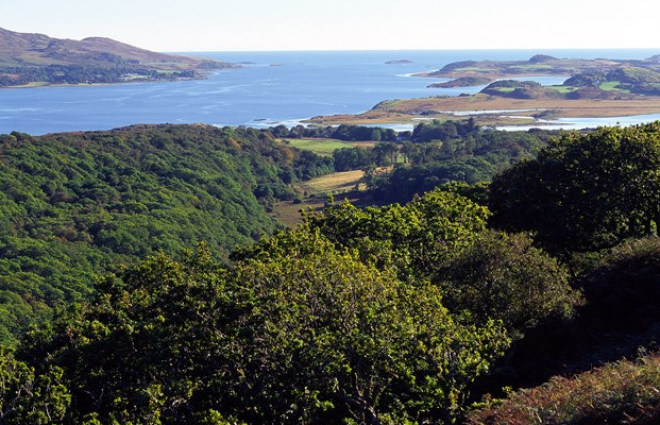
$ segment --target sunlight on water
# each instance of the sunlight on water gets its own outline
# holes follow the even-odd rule
[[[250,63],[241,69],[212,72],[206,80],[113,85],[0,90],[0,133],[8,133],[15,130],[37,135],[52,132],[108,129],[139,123],[192,123],[203,122],[216,125],[243,125],[261,127],[280,124],[294,125],[303,119],[320,115],[361,113],[383,100],[478,93],[483,87],[448,88],[426,88],[429,84],[445,80],[413,77],[412,74],[438,69],[449,63],[462,60],[523,60],[540,52],[517,50],[513,51],[380,51],[358,52],[243,52],[207,53],[203,56],[239,63]],[[658,52],[644,50],[598,51],[543,51],[558,57],[579,57],[644,58]],[[560,84],[566,76],[523,78],[546,84]],[[593,122],[572,120],[561,123],[567,127],[591,126]],[[394,58],[407,58],[411,63],[385,64]],[[410,125],[389,127],[408,130]],[[624,117],[612,122],[629,122]]]

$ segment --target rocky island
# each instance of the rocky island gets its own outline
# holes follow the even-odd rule
[[[206,71],[238,67],[236,65],[219,61],[153,52],[125,44],[108,38],[92,37],[81,40],[59,39],[40,34],[32,34],[13,32],[0,28],[0,87],[30,87],[48,85],[75,84],[102,84],[138,81],[156,81],[203,78]]]
[[[396,60],[390,60],[384,63],[387,64],[410,64],[414,62],[408,59],[398,59]]]

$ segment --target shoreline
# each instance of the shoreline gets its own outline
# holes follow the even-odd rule
[[[0,90],[11,89],[33,89],[55,87],[90,87],[109,86],[133,84],[166,83],[193,81],[200,81],[208,79],[210,74],[227,70],[237,70],[246,68],[240,65],[231,64],[231,66],[215,69],[194,69],[198,77],[180,77],[172,79],[136,79],[124,81],[91,83],[60,83],[38,82],[33,82],[26,84],[5,86],[7,85],[0,85]]]
[[[197,81],[206,79],[206,76],[198,78],[181,78],[170,80],[162,79],[164,80],[137,80],[113,82],[101,83],[78,83],[74,84],[70,83],[59,83],[35,82],[24,85],[0,86],[0,90],[13,89],[34,89],[45,88],[68,87],[93,87],[112,86],[132,84],[166,83],[189,81]]]
[[[518,125],[523,126],[536,123],[540,120],[548,121],[559,118],[569,119],[625,117],[660,114],[660,97],[629,100],[595,100],[585,99],[577,100],[555,99],[514,99],[478,94],[469,96],[447,97],[396,100],[381,102],[369,111],[354,115],[346,114],[319,116],[305,121],[309,124],[324,125],[355,124],[360,125],[395,124],[409,124],[431,119],[449,120],[474,118],[481,125]],[[550,122],[539,122],[540,125],[548,125]]]

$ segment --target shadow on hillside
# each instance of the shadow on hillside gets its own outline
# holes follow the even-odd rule
[[[570,376],[622,358],[630,359],[659,348],[660,334],[660,238],[649,238],[621,246],[598,267],[580,279],[577,284],[584,292],[587,304],[579,309],[575,318],[567,322],[542,325],[528,332],[523,339],[515,343],[509,354],[494,372],[476,383],[471,393],[476,397],[487,392],[500,397],[498,390],[505,386],[516,388],[538,386],[554,375]]]

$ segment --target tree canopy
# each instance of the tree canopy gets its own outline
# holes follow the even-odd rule
[[[35,138],[21,133],[0,136],[0,309],[3,313],[0,325],[0,340],[8,342],[29,323],[47,318],[52,308],[88,297],[98,276],[138,262],[142,257],[160,251],[174,255],[205,240],[213,249],[214,255],[224,259],[236,246],[246,246],[263,234],[271,234],[278,226],[267,214],[270,203],[277,199],[292,199],[295,195],[288,183],[332,171],[332,160],[308,152],[304,153],[275,142],[269,132],[246,129],[164,125],[160,126],[137,126],[113,131],[49,135]]]
[[[412,425],[454,423],[469,409],[471,390],[483,395],[498,378],[516,382],[526,370],[514,359],[534,355],[537,369],[545,358],[536,352],[564,337],[564,352],[598,324],[599,340],[615,326],[628,330],[656,319],[658,238],[647,238],[644,252],[615,260],[602,256],[603,265],[573,281],[558,253],[589,252],[593,267],[598,256],[592,251],[655,232],[659,209],[660,123],[625,129],[601,129],[588,134],[570,133],[553,140],[538,156],[500,174],[491,185],[449,184],[413,197],[408,203],[358,208],[349,202],[329,203],[323,212],[305,212],[302,225],[253,240],[254,228],[243,234],[248,240],[230,253],[217,233],[210,229],[235,215],[246,229],[251,219],[271,232],[270,221],[260,221],[272,200],[290,197],[289,183],[327,169],[333,159],[303,154],[273,140],[271,131],[207,127],[151,126],[106,132],[33,138],[19,133],[3,136],[0,150],[0,182],[5,182],[0,212],[16,219],[2,223],[0,264],[11,272],[1,277],[4,324],[9,330],[13,319],[58,306],[55,318],[29,330],[12,351],[0,349],[0,422],[71,425],[270,424]],[[60,272],[96,255],[114,261],[80,269],[98,280],[93,292],[85,279]],[[154,218],[171,220],[190,233],[185,241],[151,233]],[[121,229],[142,251],[121,251],[122,244],[106,245]],[[177,220],[199,211],[199,230]],[[503,147],[512,140],[493,136]],[[90,217],[105,219],[97,229]],[[71,246],[89,250],[85,258]]]
[[[219,418],[254,424],[324,423],[345,420],[349,423],[377,424],[416,423],[452,417],[460,408],[465,387],[500,355],[509,343],[502,327],[493,321],[478,326],[458,324],[442,305],[439,288],[428,283],[411,286],[397,279],[394,273],[361,263],[355,254],[337,249],[318,234],[301,234],[289,255],[247,259],[230,269],[218,268],[204,250],[179,263],[164,256],[153,257],[116,278],[106,279],[93,303],[74,307],[49,326],[30,334],[19,352],[21,359],[38,368],[37,376],[50,370],[62,370],[71,399],[62,423],[126,423],[141,424],[222,423]],[[27,397],[23,402],[34,403],[38,396]]]
[[[575,297],[557,264],[527,245],[508,255],[506,250],[520,243],[518,238],[497,238],[493,244],[485,226],[489,210],[455,193],[437,190],[406,204],[360,210],[345,202],[329,208],[325,214],[311,214],[298,229],[280,232],[234,254],[234,265],[222,265],[205,246],[177,261],[162,253],[104,279],[90,302],[77,303],[60,312],[54,321],[26,334],[14,355],[5,356],[16,363],[10,374],[18,386],[50,381],[62,386],[39,393],[27,393],[12,402],[18,407],[7,414],[8,421],[47,403],[58,411],[54,424],[295,424],[299,423],[394,424],[450,423],[464,412],[469,388],[477,377],[488,372],[509,346],[512,334],[518,337],[529,327],[575,305]],[[495,290],[511,300],[512,314],[498,302],[487,307],[487,300],[455,296],[445,284],[455,278],[457,289],[469,295],[468,284],[500,279]],[[490,270],[503,258],[503,269],[518,268],[501,278]],[[527,287],[522,280],[539,283]],[[469,279],[459,279],[469,269]],[[476,261],[468,259],[483,251]]]
[[[600,129],[586,134],[574,133],[565,134],[551,142],[550,146],[541,150],[537,158],[521,162],[494,178],[490,188],[491,207],[494,213],[493,223],[505,229],[516,231],[527,230],[536,232],[538,241],[551,250],[587,251],[612,246],[626,238],[641,236],[655,232],[660,213],[660,122],[636,127]]]

